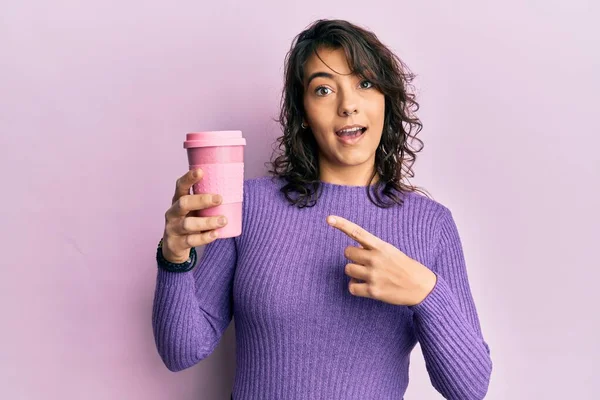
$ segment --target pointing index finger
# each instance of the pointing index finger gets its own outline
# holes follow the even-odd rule
[[[380,239],[356,224],[338,216],[331,215],[327,218],[327,222],[332,226],[340,230],[354,240],[355,240],[366,249],[374,249],[378,246]]]

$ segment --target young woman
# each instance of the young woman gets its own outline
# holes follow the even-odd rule
[[[233,316],[236,322],[236,368],[233,395],[234,399],[401,399],[407,389],[410,353],[419,341],[433,386],[447,399],[484,399],[492,370],[489,348],[483,337],[468,280],[460,238],[450,210],[405,182],[413,174],[411,166],[423,142],[415,138],[422,125],[414,113],[419,108],[409,86],[413,76],[404,64],[369,31],[343,20],[318,20],[295,38],[287,58],[280,120],[284,135],[278,139],[282,152],[272,163],[271,176],[244,181],[243,225],[240,237],[216,240],[209,234],[220,225],[218,219],[190,217],[189,212],[213,206],[212,194],[189,195],[190,187],[202,177],[202,171],[191,171],[178,179],[172,205],[167,212],[164,236],[157,253],[158,273],[152,322],[158,351],[169,370],[179,371],[197,363],[212,353]],[[195,251],[189,250],[206,244],[202,258],[195,267]],[[409,146],[415,140],[420,147]]]

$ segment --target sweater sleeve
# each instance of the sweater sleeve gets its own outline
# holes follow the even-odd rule
[[[409,308],[413,309],[416,334],[421,346],[430,380],[435,389],[447,399],[483,399],[487,392],[492,369],[492,361],[490,357],[490,350],[482,335],[478,316],[469,285],[462,245],[456,225],[450,210],[446,209],[439,225],[437,255],[432,270],[438,276],[434,288],[422,302]]]
[[[225,238],[216,240],[207,244],[194,269],[188,272],[178,273],[158,269],[153,306],[152,323],[155,342],[158,352],[168,369],[175,372],[191,367],[212,353],[232,319],[233,306],[232,295],[233,278],[237,259],[235,238]]]

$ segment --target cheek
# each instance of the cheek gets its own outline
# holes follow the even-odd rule
[[[318,107],[307,107],[306,110],[307,117],[314,132],[320,133],[322,132],[324,133],[329,131],[333,123],[333,119],[329,110],[326,106],[319,105]]]
[[[304,105],[306,116],[307,119],[311,126],[314,126],[319,123],[319,109],[309,102],[306,102]]]
[[[372,116],[374,120],[381,124],[383,123],[383,121],[385,113],[385,97],[382,95],[378,95],[380,96],[375,97],[372,102],[369,103],[373,105],[370,110]]]

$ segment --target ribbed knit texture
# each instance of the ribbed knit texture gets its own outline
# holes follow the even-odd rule
[[[370,202],[363,187],[322,183],[322,192],[316,206],[299,209],[288,202],[279,190],[283,183],[270,177],[245,180],[242,236],[217,240],[207,245],[195,269],[184,274],[158,270],[152,321],[157,349],[166,366],[174,372],[191,367],[212,353],[234,316],[236,339],[236,366],[233,396],[235,400],[402,399],[408,384],[409,356],[419,340],[432,384],[446,399],[482,399],[487,391],[492,365],[489,348],[482,336],[478,317],[469,286],[461,242],[450,209],[417,193],[404,194],[405,205],[382,209]],[[349,277],[343,272],[349,260],[344,257],[344,248],[358,243],[326,223],[326,216],[339,215],[357,224],[422,263],[437,274],[437,284],[425,300],[416,306],[399,306],[353,295],[348,292]]]

